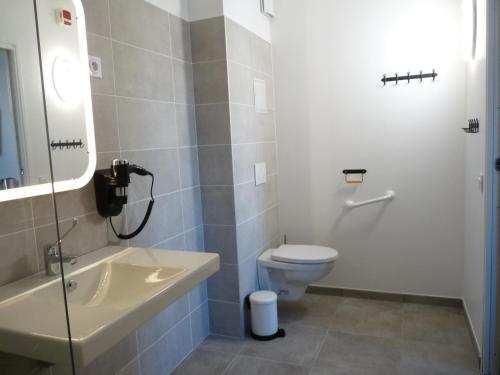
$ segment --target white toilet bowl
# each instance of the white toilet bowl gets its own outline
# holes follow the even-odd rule
[[[276,249],[270,249],[264,252],[257,260],[258,264],[259,281],[261,289],[274,291],[280,300],[299,300],[304,294],[308,285],[322,279],[333,269],[335,262],[338,257],[338,252],[333,249],[325,247],[306,245],[283,245]]]

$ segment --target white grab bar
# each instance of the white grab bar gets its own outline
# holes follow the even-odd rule
[[[350,200],[346,202],[346,206],[350,208],[354,208],[368,205],[384,201],[391,200],[395,197],[395,192],[391,190],[390,190],[386,192],[386,195],[368,200],[363,201],[359,202],[355,202],[351,200]]]

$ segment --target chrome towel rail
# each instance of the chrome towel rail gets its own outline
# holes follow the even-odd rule
[[[379,197],[368,200],[357,202],[350,200],[346,202],[346,206],[349,208],[354,208],[368,205],[380,202],[391,200],[395,197],[395,192],[391,190],[388,190],[384,196]]]

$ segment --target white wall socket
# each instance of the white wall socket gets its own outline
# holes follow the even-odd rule
[[[90,76],[94,78],[102,79],[103,75],[102,74],[102,67],[101,58],[99,57],[93,56],[89,56],[89,68]]]

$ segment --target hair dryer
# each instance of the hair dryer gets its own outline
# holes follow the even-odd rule
[[[95,171],[94,180],[98,213],[105,218],[109,218],[111,226],[116,236],[121,239],[129,239],[138,235],[146,225],[152,211],[154,203],[153,191],[154,179],[154,175],[144,168],[133,164],[131,166],[127,160],[114,159],[110,169],[101,170]],[[128,187],[130,183],[130,174],[134,173],[140,176],[150,176],[152,180],[150,192],[151,198],[144,218],[137,230],[130,234],[118,234],[113,225],[111,218],[113,216],[118,216],[121,212],[128,199]]]

